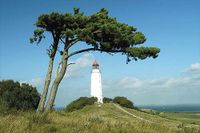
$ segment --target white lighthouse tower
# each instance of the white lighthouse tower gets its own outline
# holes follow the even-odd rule
[[[91,81],[91,97],[96,97],[98,100],[97,99],[98,103],[103,103],[102,92],[102,87],[101,78],[101,74],[99,68],[99,64],[95,61],[97,60],[95,60],[92,65]]]

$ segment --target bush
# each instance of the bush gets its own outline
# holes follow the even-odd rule
[[[113,102],[118,104],[124,107],[130,108],[134,108],[133,103],[133,102],[129,100],[125,97],[118,96],[114,98],[113,101]]]
[[[15,82],[12,80],[2,80],[4,81],[0,81],[0,110],[27,110],[36,109],[38,105],[40,98],[39,94],[36,89],[36,88],[31,86],[31,85],[23,83],[22,82],[21,86],[19,82]]]
[[[81,97],[77,99],[78,100],[73,101],[68,105],[66,106],[65,111],[70,112],[80,109],[82,109],[84,106],[89,105],[93,105],[96,101],[97,103],[97,98],[93,97],[87,98],[89,97]]]
[[[103,103],[110,103],[114,100],[113,99],[106,97],[103,98]]]
[[[8,108],[2,100],[0,98],[0,114],[5,114],[3,113],[8,112],[9,109]]]

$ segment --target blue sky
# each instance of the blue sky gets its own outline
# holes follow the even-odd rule
[[[132,60],[128,65],[125,63],[126,57],[119,55],[109,56],[111,55],[96,53],[92,52],[77,56],[70,60],[77,63],[70,67],[60,86],[56,100],[56,106],[64,106],[72,100],[81,96],[89,96],[91,64],[95,58],[100,63],[102,75],[103,87],[103,96],[112,97],[119,95],[127,96],[136,104],[198,104],[200,100],[200,35],[200,1],[198,0],[109,0],[48,0],[44,1],[40,0],[29,1],[25,0],[0,0],[0,7],[0,79],[13,79],[22,82],[27,82],[32,84],[38,88],[41,93],[44,78],[47,70],[48,58],[46,51],[50,43],[51,39],[47,37],[39,46],[33,45],[29,43],[29,38],[35,28],[34,23],[39,15],[55,11],[63,13],[72,11],[74,7],[79,7],[87,15],[97,12],[102,8],[108,8],[110,16],[116,17],[120,21],[133,26],[144,33],[147,38],[144,46],[155,46],[161,49],[160,56],[156,59],[148,59],[136,62]],[[59,57],[58,55],[55,62],[58,62]]]

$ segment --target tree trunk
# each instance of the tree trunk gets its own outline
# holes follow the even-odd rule
[[[49,62],[48,71],[46,75],[46,77],[44,87],[43,92],[41,96],[41,97],[37,110],[39,112],[43,112],[44,110],[44,108],[48,92],[48,90],[51,80],[52,73],[53,67],[54,57],[52,58],[50,58]]]
[[[51,82],[52,72],[53,68],[54,60],[56,53],[59,41],[59,39],[56,35],[54,38],[54,43],[51,49],[50,48],[48,55],[49,53],[49,63],[48,70],[46,75],[44,87],[40,100],[37,110],[39,112],[43,112],[44,110],[46,100],[48,92],[49,86]]]
[[[55,99],[59,85],[64,76],[66,72],[67,66],[67,62],[66,58],[68,53],[66,52],[64,52],[62,58],[61,65],[61,69],[57,74],[56,79],[55,79],[51,88],[50,96],[49,97],[46,108],[46,111],[52,110],[53,108]]]

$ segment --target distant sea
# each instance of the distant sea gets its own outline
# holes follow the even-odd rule
[[[193,105],[138,105],[137,107],[141,108],[142,109],[150,109],[159,111],[164,112],[200,112],[200,103],[199,105],[195,104]]]

